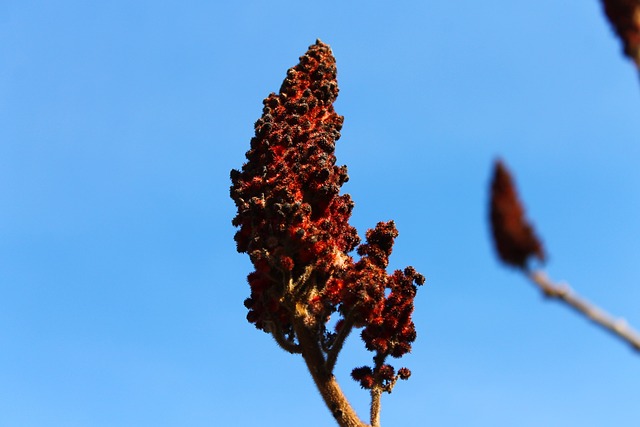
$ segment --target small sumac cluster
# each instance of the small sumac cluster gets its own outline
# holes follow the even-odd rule
[[[490,213],[490,219],[495,246],[500,259],[507,264],[522,269],[526,269],[530,258],[535,257],[542,261],[546,260],[543,247],[535,233],[533,228],[525,218],[524,209],[518,198],[517,190],[510,173],[502,161],[496,161],[491,186]]]

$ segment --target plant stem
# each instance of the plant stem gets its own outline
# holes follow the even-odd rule
[[[295,332],[307,367],[327,407],[340,427],[368,427],[368,425],[360,420],[355,411],[346,398],[334,376],[327,368],[325,364],[325,359],[319,343],[312,329],[305,324],[304,307],[296,307],[296,312],[294,324]]]
[[[382,391],[379,387],[375,387],[371,389],[371,400],[370,417],[371,427],[380,427],[380,411],[381,407],[380,406]]]
[[[330,350],[327,355],[327,360],[326,364],[328,372],[333,372],[338,356],[346,339],[349,335],[353,327],[354,321],[354,316],[352,310],[346,317],[344,323],[333,344]]]
[[[630,327],[623,318],[615,318],[603,310],[591,303],[581,298],[567,285],[558,285],[550,281],[542,271],[534,271],[530,272],[525,272],[530,280],[539,288],[546,297],[555,299],[566,304],[595,323],[632,346],[633,349],[640,352],[640,334]]]
[[[271,333],[278,345],[283,349],[288,352],[292,354],[301,353],[300,346],[294,343],[287,340],[284,336],[280,327],[274,322],[271,329]]]

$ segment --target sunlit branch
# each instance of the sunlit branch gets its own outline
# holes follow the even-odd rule
[[[299,315],[304,311],[304,307],[300,307],[294,319],[294,328],[299,340],[303,358],[314,381],[327,407],[340,427],[367,427],[367,425],[359,419],[353,408],[344,395],[334,376],[326,369],[325,360],[320,346],[315,337],[304,324],[304,315]]]
[[[380,427],[381,398],[382,393],[383,389],[380,384],[377,384],[372,387],[370,392],[371,396],[370,419],[371,427]],[[374,374],[377,374],[384,362],[386,355],[378,353],[374,358]]]
[[[287,339],[284,335],[280,327],[273,321],[270,331],[275,340],[281,348],[288,352],[292,354],[300,354],[301,350],[300,346]]]
[[[526,273],[529,279],[540,289],[544,296],[565,303],[579,313],[585,316],[595,323],[629,344],[632,348],[640,353],[640,334],[628,325],[627,321],[622,318],[615,318],[595,305],[581,298],[566,284],[556,284],[550,281],[544,272],[540,271],[530,271]]]
[[[344,320],[344,324],[338,333],[332,345],[330,350],[327,355],[327,360],[326,364],[328,372],[333,372],[333,370],[337,361],[337,358],[343,346],[343,345],[350,333],[353,328],[354,320],[354,311],[352,310],[346,317]]]
[[[380,427],[380,422],[381,400],[382,390],[377,387],[373,387],[370,392],[371,396],[371,400],[370,417],[371,427]]]

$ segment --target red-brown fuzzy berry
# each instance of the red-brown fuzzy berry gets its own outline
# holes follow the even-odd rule
[[[411,371],[407,368],[403,367],[398,370],[398,378],[402,380],[407,380],[411,375]]]
[[[367,389],[371,389],[375,383],[373,372],[369,366],[363,366],[365,367],[353,368],[351,375],[354,380],[359,382],[362,388]]]

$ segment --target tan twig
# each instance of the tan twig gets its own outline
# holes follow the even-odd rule
[[[372,387],[371,391],[371,395],[370,418],[371,427],[380,427],[381,398],[382,393],[384,389],[379,382]],[[386,354],[377,353],[374,359],[374,375],[378,375],[381,368],[386,358]]]
[[[292,354],[299,354],[302,352],[300,346],[293,342],[287,339],[284,335],[282,330],[279,326],[277,322],[271,322],[271,325],[269,325],[269,330],[277,343],[281,348],[288,352]]]
[[[382,393],[382,389],[378,387],[374,387],[370,390],[371,398],[370,417],[371,427],[380,427],[381,398]]]
[[[329,372],[333,372],[338,356],[341,350],[346,339],[349,335],[353,328],[354,322],[354,312],[353,310],[345,317],[343,327],[338,334],[327,355],[326,367]]]
[[[625,319],[621,318],[615,318],[600,308],[578,296],[567,284],[556,284],[550,281],[544,272],[540,271],[530,271],[526,273],[529,279],[541,290],[545,297],[552,298],[565,303],[575,310],[606,330],[631,345],[634,350],[640,352],[640,334],[628,325]]]
[[[305,315],[306,309],[303,304],[296,306],[296,311],[293,324],[302,354],[308,369],[327,407],[340,427],[368,427],[368,425],[359,419],[355,411],[344,395],[340,387],[333,374],[327,370],[325,358],[317,338],[305,323]]]

